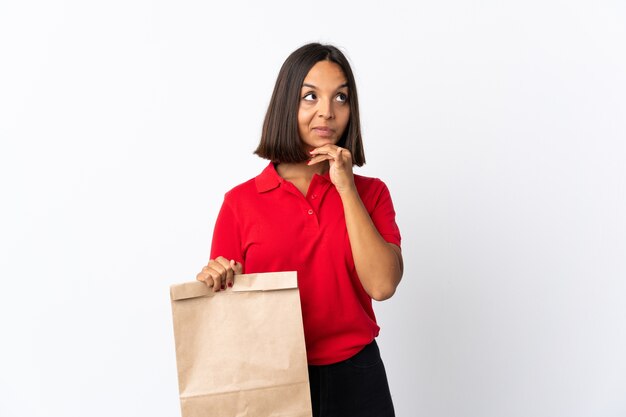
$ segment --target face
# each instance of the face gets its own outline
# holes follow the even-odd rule
[[[298,113],[298,131],[306,151],[328,144],[336,144],[341,138],[348,124],[350,115],[350,108],[348,100],[349,93],[346,78],[340,66],[330,61],[319,61],[311,69],[305,78],[301,90],[300,101]]]

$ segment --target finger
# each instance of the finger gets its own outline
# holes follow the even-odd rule
[[[310,160],[309,159],[308,165],[311,165],[319,163],[327,160],[331,161],[334,160],[333,156],[332,156],[328,154],[321,154],[314,157]]]
[[[337,162],[342,161],[346,159],[346,157],[350,158],[350,154],[348,150],[343,148],[337,146],[333,148],[329,148],[328,150],[321,152],[321,154],[325,154],[330,156],[331,157]]]
[[[242,274],[243,270],[243,266],[241,263],[237,262],[234,260],[230,260],[229,262],[229,266],[232,271],[232,276],[228,276],[226,280],[226,284],[229,288],[233,286],[234,284],[235,275]]]
[[[233,267],[235,274],[242,274],[243,272],[243,267],[242,263],[237,262],[233,261],[232,260],[233,264],[234,262]]]
[[[310,155],[313,157],[320,155],[336,155],[337,152],[336,149],[330,147],[330,145],[325,145],[325,146],[318,148],[316,148],[311,151],[310,150]]]
[[[197,276],[197,280],[203,282],[208,286],[206,287],[212,288],[213,286],[214,280],[210,272],[202,270],[204,271],[200,273]]]
[[[232,282],[234,273],[231,263],[231,261],[229,261],[225,258],[221,256],[217,258],[216,257],[216,261],[224,268],[225,272],[222,277],[221,289],[223,290],[225,289],[228,282]]]
[[[218,292],[221,288],[223,280],[225,276],[225,271],[223,267],[218,263],[212,260],[209,264],[208,274],[209,273],[212,281],[212,285],[210,285],[213,289],[214,292]]]
[[[352,160],[352,156],[349,150],[348,150],[344,148],[338,148],[337,155],[338,153],[338,155],[337,159],[342,161],[343,162],[349,162]]]
[[[342,155],[343,148],[338,148],[337,151],[335,159],[335,163],[336,163],[338,167],[342,167],[344,162]]]
[[[332,164],[337,163],[337,168],[342,168],[346,165],[351,166],[351,163],[342,155],[345,151],[338,154],[340,155],[324,154],[318,155],[310,160],[307,165],[313,165],[324,161],[328,161]]]
[[[218,256],[213,260],[223,266],[224,268],[228,268],[229,266],[229,260],[222,256]]]
[[[315,148],[310,151],[310,153],[315,154],[321,153],[336,152],[337,148],[340,148],[336,145],[330,144],[325,144],[325,145]]]
[[[204,266],[200,272],[196,275],[196,279],[201,282],[204,282],[208,286],[212,286],[213,281],[210,277],[209,270],[208,266]]]
[[[234,270],[236,266],[235,261],[231,259],[231,260],[228,264],[230,267],[231,274],[226,277],[226,285],[229,289],[230,288],[232,287],[234,282],[235,282],[235,274],[238,272]]]
[[[218,292],[221,290],[222,282],[222,274],[221,274],[214,270],[213,271],[212,269],[211,274],[212,285],[211,285],[213,292]]]

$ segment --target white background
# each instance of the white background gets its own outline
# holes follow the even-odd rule
[[[367,165],[357,173],[383,178],[392,192],[403,237],[406,273],[395,297],[375,306],[382,329],[380,340],[398,416],[459,417],[626,417],[626,4],[621,1],[489,1],[281,2],[237,1],[219,5],[204,1],[12,1],[0,4],[0,338],[0,415],[8,417],[178,416],[179,406],[168,285],[191,280],[207,259],[213,225],[224,191],[258,173],[267,163],[252,154],[279,67],[290,52],[309,41],[331,42],[345,49],[353,65],[360,93]]]

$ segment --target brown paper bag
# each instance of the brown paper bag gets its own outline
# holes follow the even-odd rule
[[[237,275],[232,289],[213,293],[203,282],[191,282],[171,286],[170,291],[172,306],[180,398],[183,417],[312,417],[305,344],[296,272],[273,273]]]

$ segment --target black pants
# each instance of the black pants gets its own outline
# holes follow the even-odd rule
[[[395,415],[385,370],[376,341],[374,340],[356,355],[344,361],[330,365],[308,366],[313,412],[313,417],[394,417]]]

